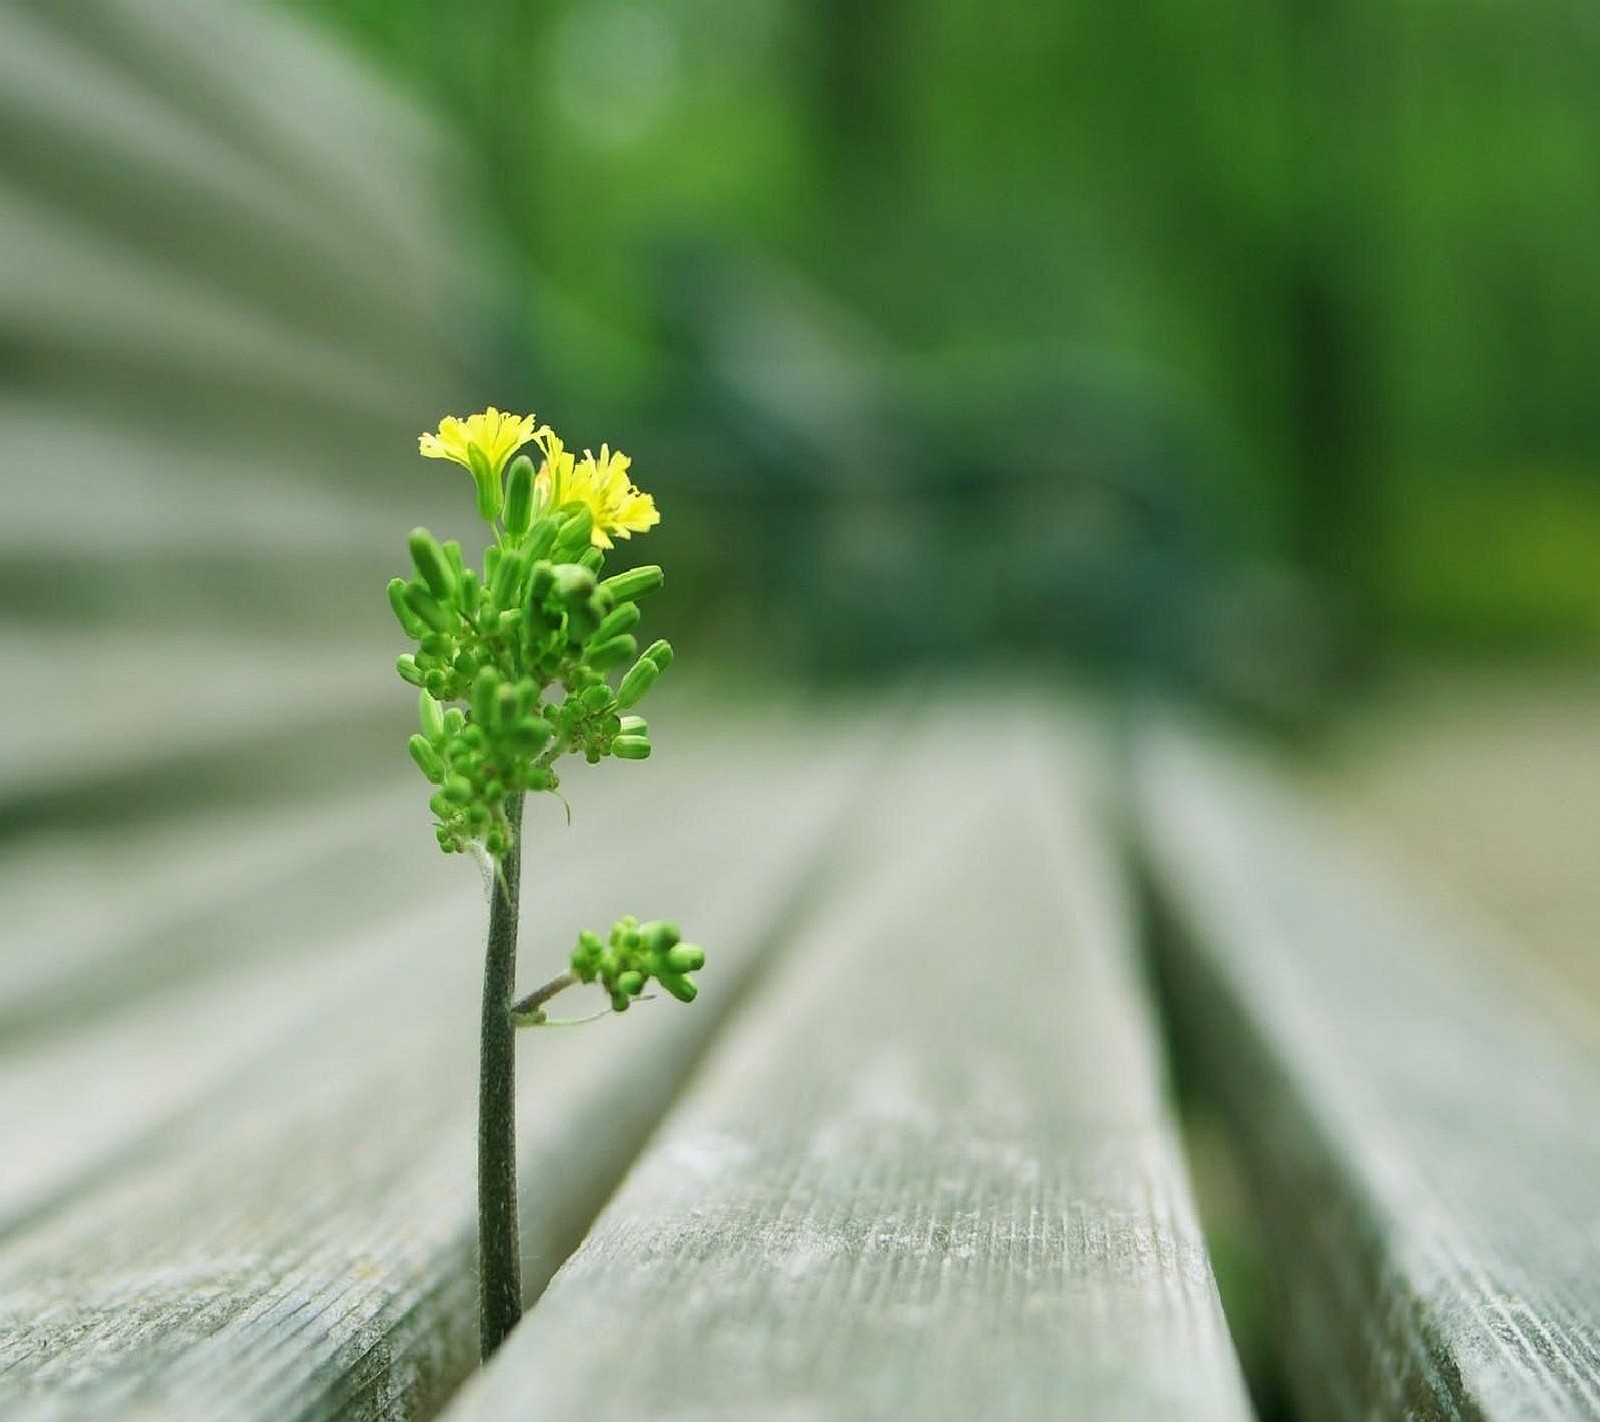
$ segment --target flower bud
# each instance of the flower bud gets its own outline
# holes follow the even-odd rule
[[[473,799],[474,792],[471,783],[463,776],[451,775],[446,780],[443,787],[443,796],[448,803],[456,805],[465,805]]]
[[[396,670],[402,679],[413,685],[422,686],[424,675],[418,666],[413,655],[409,654],[403,654],[397,659]]]
[[[449,603],[455,598],[457,578],[444,549],[427,529],[419,527],[413,530],[409,537],[409,548],[418,573],[434,597],[443,603]]]
[[[563,563],[552,566],[552,574],[556,595],[564,602],[570,604],[587,599],[596,586],[592,571],[574,563]]]
[[[526,754],[536,754],[548,743],[553,733],[552,728],[543,718],[530,716],[518,722],[511,730],[511,736],[516,748]]]
[[[503,496],[500,473],[493,468],[484,452],[476,445],[468,444],[468,454],[470,469],[477,491],[477,506],[481,517],[490,522],[499,517],[503,503]]]
[[[436,632],[443,633],[452,629],[456,619],[422,586],[412,582],[407,588],[405,594],[406,603],[419,619]]]
[[[418,703],[419,719],[423,733],[429,742],[441,740],[445,734],[445,723],[442,705],[425,690],[419,693]]]
[[[659,639],[647,648],[643,656],[651,661],[656,665],[658,670],[665,670],[673,659],[674,653],[670,643],[663,639]]]
[[[624,603],[617,606],[602,619],[594,635],[594,640],[598,642],[606,640],[623,633],[630,632],[640,619],[639,607],[632,603]]]
[[[600,586],[610,592],[619,603],[635,600],[659,589],[663,584],[663,571],[658,565],[644,565],[614,575],[604,580]]]
[[[493,701],[491,713],[494,726],[507,729],[517,721],[517,699],[515,690],[511,685],[500,684]]]
[[[437,784],[445,778],[445,768],[437,753],[423,734],[413,734],[408,741],[408,748],[413,759],[428,780]]]
[[[518,585],[525,567],[524,555],[515,549],[503,552],[495,570],[490,587],[490,596],[496,608],[509,609],[515,606]]]
[[[518,455],[510,465],[507,481],[504,510],[504,522],[508,533],[519,540],[528,530],[532,521],[535,473],[532,463],[526,455]]]
[[[649,951],[658,952],[671,947],[681,940],[681,929],[675,921],[667,920],[649,921],[641,927],[641,941]]]
[[[649,758],[652,749],[650,741],[646,737],[634,735],[619,735],[612,743],[612,752],[616,757],[626,760],[643,760]]]
[[[625,634],[603,641],[591,641],[586,652],[586,660],[593,669],[599,671],[629,660],[637,652],[637,641],[632,635]]]
[[[678,1000],[685,1003],[693,1001],[698,993],[698,986],[691,980],[673,973],[658,976],[658,980],[663,988]]]
[[[626,993],[630,996],[637,996],[643,989],[647,978],[641,973],[630,969],[619,974],[616,980],[616,986],[618,991]]]
[[[588,547],[594,524],[593,514],[587,505],[578,505],[569,512],[559,525],[557,536],[557,545],[579,549]]]
[[[493,667],[482,667],[475,678],[471,690],[471,704],[474,720],[480,727],[490,724],[498,691],[500,687],[500,677]]]
[[[412,638],[419,639],[425,634],[425,626],[407,604],[405,598],[407,581],[398,577],[390,580],[387,586],[387,594],[392,609],[403,631]]]
[[[630,708],[640,700],[659,676],[660,669],[647,651],[625,675],[616,692],[616,705],[622,709]]]
[[[481,602],[481,588],[475,572],[470,568],[465,568],[458,577],[458,600],[462,609],[470,615],[476,613]]]
[[[666,955],[666,961],[669,968],[678,973],[684,973],[697,970],[704,966],[705,956],[703,949],[695,945],[681,943],[669,949]]]
[[[558,531],[557,521],[551,517],[542,517],[535,522],[524,549],[531,559],[543,558],[547,555],[556,542]]]

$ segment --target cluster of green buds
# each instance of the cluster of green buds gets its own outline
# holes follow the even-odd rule
[[[620,1012],[641,995],[652,979],[679,1001],[690,1002],[697,996],[697,986],[688,974],[702,967],[706,956],[700,947],[682,942],[678,925],[665,919],[641,924],[631,915],[615,922],[608,943],[591,931],[581,933],[571,959],[572,974],[583,983],[599,983],[610,997],[613,1009]]]
[[[435,790],[430,801],[440,848],[457,853],[475,841],[496,857],[511,847],[504,800],[513,793],[555,791],[560,784],[555,764],[564,754],[577,753],[593,764],[604,758],[645,759],[651,750],[646,721],[629,713],[673,658],[671,646],[660,639],[639,654],[635,630],[640,620],[639,600],[662,586],[662,571],[652,564],[602,579],[604,549],[595,542],[597,499],[578,497],[550,507],[548,470],[537,473],[525,455],[510,464],[493,544],[484,553],[481,573],[466,563],[457,541],[440,542],[420,527],[409,538],[414,576],[391,580],[387,593],[397,621],[418,647],[398,659],[397,672],[419,690],[420,731],[410,741],[410,753]],[[615,688],[610,674],[627,666]]]

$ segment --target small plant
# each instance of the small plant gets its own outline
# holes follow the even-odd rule
[[[629,458],[606,447],[577,459],[548,427],[492,408],[464,419],[449,417],[419,439],[422,455],[452,461],[469,472],[491,537],[479,568],[468,566],[459,545],[416,528],[409,539],[415,576],[391,580],[387,592],[397,620],[418,646],[396,663],[400,676],[419,689],[420,731],[409,739],[410,754],[435,790],[429,801],[441,850],[480,852],[492,867],[481,1033],[479,1121],[479,1242],[481,1353],[486,1360],[521,1316],[514,1103],[515,1029],[554,1025],[545,1009],[554,996],[579,984],[599,983],[616,1012],[625,1011],[653,981],[682,1002],[694,999],[703,950],[682,941],[675,923],[621,918],[606,937],[580,932],[567,970],[519,1000],[515,991],[524,797],[530,792],[557,793],[561,758],[643,760],[652,752],[647,723],[633,711],[674,655],[664,640],[638,653],[639,600],[662,586],[662,570],[651,564],[601,579],[604,557],[617,540],[648,531],[660,521],[653,501],[629,480]],[[539,466],[519,450],[530,443],[540,452]],[[616,687],[609,677],[627,665]]]

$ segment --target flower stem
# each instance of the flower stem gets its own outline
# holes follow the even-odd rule
[[[535,1012],[561,992],[578,984],[579,979],[573,972],[567,971],[552,979],[513,1005],[511,1011],[514,1019]]]
[[[486,1361],[522,1316],[515,1118],[515,1028],[510,1014],[515,980],[519,897],[522,855],[521,828],[524,795],[520,792],[508,796],[505,807],[512,837],[493,882],[485,969],[481,1032],[478,1174],[479,1207],[480,1351]]]

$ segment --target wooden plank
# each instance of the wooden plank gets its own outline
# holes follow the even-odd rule
[[[0,1236],[67,1194],[214,1089],[209,1084],[323,1011],[326,1001],[390,979],[418,932],[416,903],[427,903],[425,937],[459,938],[482,916],[478,877],[439,853],[428,833],[422,782],[410,775],[404,784],[324,806],[188,817],[134,847],[125,828],[45,836],[47,846],[23,846],[0,870],[0,909],[9,934],[0,966],[0,1164]],[[555,801],[536,801],[525,818],[526,854],[553,876],[578,876],[606,850],[615,818],[627,814],[640,834],[665,831],[684,788],[716,763],[711,749],[688,747],[668,774],[593,773],[577,829],[567,826]],[[76,1102],[72,1130],[63,1130],[60,1101]]]
[[[481,914],[461,923],[452,905],[428,904],[398,926],[383,971],[362,972],[359,987],[321,997],[313,1016],[269,1050],[225,1073],[214,1089],[0,1245],[0,1413],[11,1419],[86,1417],[201,1419],[401,1418],[428,1415],[473,1363],[476,1331],[471,1266],[475,1042]],[[768,738],[733,731],[718,737],[718,766],[658,813],[598,827],[579,870],[557,874],[531,863],[525,963],[559,954],[575,928],[635,906],[678,913],[716,952],[693,1012],[655,1003],[586,1032],[532,1034],[521,1050],[526,1281],[536,1291],[569,1246],[666,1103],[767,939],[810,877],[829,828],[859,777],[851,748],[797,758]],[[226,1032],[231,1023],[214,1011],[195,1030]]]
[[[87,0],[71,6],[12,3],[0,15],[0,167],[12,189],[31,193],[74,224],[115,233],[119,243],[160,263],[180,265],[258,311],[290,309],[299,328],[339,333],[346,344],[371,352],[413,350],[426,361],[433,313],[427,299],[458,272],[439,208],[430,220],[391,231],[392,202],[373,210],[384,190],[355,182],[334,199],[305,146],[259,155],[260,136],[272,128],[257,108],[243,123],[222,123],[236,105],[225,77],[239,76],[277,50],[276,102],[323,124],[351,165],[364,156],[376,167],[408,174],[416,208],[421,171],[447,172],[443,147],[403,142],[390,154],[385,147],[420,126],[403,124],[393,99],[372,97],[377,85],[326,45],[285,19],[253,18],[244,7],[210,5],[203,20],[171,0],[143,0],[138,9]],[[229,59],[217,42],[227,33],[234,52],[253,42],[265,52]],[[169,38],[176,27],[192,32],[181,64]],[[151,65],[150,46],[167,49],[165,65]],[[285,36],[298,66],[285,73]],[[211,39],[211,49],[196,47],[197,29]],[[292,83],[296,103],[283,105]]]
[[[979,740],[971,718],[919,734],[886,793],[862,802],[848,849],[856,869],[750,1003],[547,1295],[447,1415],[452,1422],[605,1417],[848,1418],[1245,1418],[1247,1407],[1160,1087],[1158,1048],[1134,964],[1133,917],[1095,812],[1090,747],[1081,745],[1061,778],[1053,743],[1037,726],[1005,729],[988,703]]]
[[[46,795],[233,748],[243,750],[254,737],[302,735],[305,755],[315,757],[317,736],[340,720],[366,719],[393,732],[407,713],[390,668],[375,660],[369,647],[291,641],[281,636],[248,639],[212,633],[111,633],[0,625],[0,662],[29,672],[7,689],[13,724],[26,730],[0,740],[0,802]]]
[[[1282,1273],[1281,1323],[1287,1371],[1308,1418],[1443,1417],[1499,1422],[1600,1416],[1600,1054],[1502,957],[1473,922],[1396,887],[1392,875],[1259,772],[1170,727],[1150,732],[1139,759],[1143,834],[1152,882],[1169,931],[1163,935],[1172,1000],[1201,1072],[1234,1122]]]

